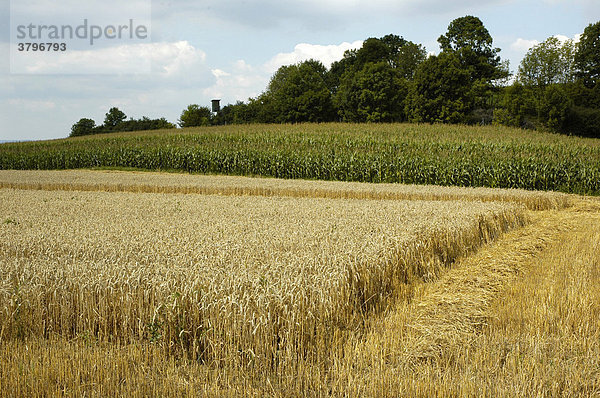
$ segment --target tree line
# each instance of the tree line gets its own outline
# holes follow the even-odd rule
[[[176,125],[167,121],[166,118],[152,119],[145,117],[138,119],[130,118],[128,121],[126,114],[116,107],[112,107],[105,115],[104,123],[97,126],[94,120],[87,118],[83,118],[73,125],[71,129],[70,137],[74,137],[94,134],[98,134],[114,132],[150,130],[167,129],[171,129],[176,128]]]
[[[550,38],[530,49],[521,62],[515,76],[511,76],[508,63],[499,57],[500,49],[493,46],[493,39],[479,17],[465,16],[450,22],[446,33],[438,38],[440,54],[428,56],[425,47],[393,34],[378,38],[368,38],[359,49],[346,51],[342,59],[333,63],[328,70],[320,61],[310,60],[280,67],[272,77],[264,92],[256,97],[225,106],[215,115],[206,107],[191,104],[182,113],[179,122],[180,127],[248,123],[286,123],[339,121],[352,122],[388,122],[498,124],[526,128],[534,128],[587,136],[600,137],[600,21],[586,27],[578,43]]]

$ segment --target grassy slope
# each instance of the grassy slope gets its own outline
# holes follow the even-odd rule
[[[121,133],[42,142],[0,144],[0,169],[53,169],[101,167],[129,167],[151,170],[170,170],[237,175],[259,175],[272,177],[374,182],[395,182],[425,184],[536,189],[591,194],[600,194],[600,140],[586,139],[500,127],[476,127],[433,125],[390,124],[382,125],[351,124],[303,124],[299,125],[252,125],[200,128],[172,131]]]

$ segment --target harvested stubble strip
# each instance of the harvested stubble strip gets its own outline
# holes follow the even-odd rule
[[[532,223],[524,228],[504,234],[502,238],[473,255],[460,260],[440,280],[415,288],[414,301],[400,303],[389,313],[373,322],[372,331],[359,342],[350,342],[352,357],[338,375],[342,379],[347,378],[351,368],[355,373],[354,393],[368,395],[383,391],[382,396],[496,396],[482,393],[482,388],[494,390],[493,384],[473,386],[475,376],[491,379],[511,376],[498,369],[490,370],[485,374],[471,362],[475,356],[471,351],[485,350],[475,344],[484,328],[494,315],[489,308],[517,277],[533,267],[544,268],[544,261],[561,259],[572,260],[555,251],[562,247],[559,243],[578,229],[580,236],[587,224],[594,224],[600,215],[600,207],[592,201],[582,201],[569,210],[559,212],[551,211],[534,214]],[[531,396],[550,389],[547,385],[541,389],[517,395]],[[487,367],[500,358],[485,358]],[[501,329],[498,333],[505,339],[504,333]],[[478,360],[485,356],[481,351]],[[460,387],[469,382],[469,387]],[[594,251],[586,248],[587,253]]]
[[[390,184],[370,184],[366,183],[271,179],[228,176],[215,176],[146,172],[95,171],[85,170],[50,171],[28,171],[0,170],[0,188],[51,190],[63,190],[162,193],[184,193],[236,195],[271,196],[401,200],[434,200],[495,201],[520,203],[532,210],[561,209],[571,205],[571,196],[562,193],[504,189],[428,186]]]
[[[326,346],[334,330],[351,327],[361,316],[361,308],[382,306],[389,295],[400,292],[414,278],[434,278],[442,267],[502,232],[525,222],[523,208],[510,204],[467,202],[427,202],[222,196],[198,195],[25,191],[2,189],[0,193],[0,215],[11,222],[0,224],[0,340],[56,335],[68,338],[87,336],[110,342],[148,341],[207,360],[230,363],[245,361],[285,365],[299,356],[307,357]]]

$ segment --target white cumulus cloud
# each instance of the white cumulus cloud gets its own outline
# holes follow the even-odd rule
[[[510,49],[516,52],[522,53],[526,53],[528,50],[537,45],[541,42],[535,39],[530,40],[519,38],[510,45]],[[566,41],[571,40],[575,43],[579,42],[581,34],[576,34],[571,38],[567,36],[559,34],[552,35],[562,43],[565,43]]]
[[[225,103],[233,103],[238,100],[244,101],[251,97],[255,97],[265,90],[271,77],[278,68],[284,65],[294,64],[311,59],[319,60],[328,68],[335,61],[342,59],[345,51],[362,47],[362,41],[356,41],[351,43],[345,42],[335,45],[322,45],[303,43],[297,44],[291,52],[277,54],[262,65],[253,66],[242,60],[236,61],[228,70],[218,69],[212,69],[212,74],[217,82],[202,92],[207,97],[223,99]]]
[[[275,72],[280,66],[293,64],[311,59],[321,61],[326,67],[330,67],[333,62],[341,59],[345,51],[353,49],[357,49],[361,47],[363,42],[359,40],[351,43],[345,42],[338,45],[319,45],[304,43],[297,44],[292,52],[284,53],[279,53],[269,60],[265,65],[266,69],[271,72]]]
[[[237,101],[244,101],[251,97],[255,97],[263,91],[268,83],[270,76],[263,68],[257,68],[248,64],[243,60],[237,60],[231,67],[229,72],[219,69],[214,69],[211,71],[216,81],[213,85],[203,90],[204,97],[217,98],[223,99],[225,103],[233,103]]]
[[[159,71],[171,75],[179,73],[194,67],[202,63],[206,60],[206,54],[201,50],[195,48],[188,41],[181,41],[172,43],[152,43],[144,50],[151,51],[147,55],[152,61],[152,66],[154,71]]]
[[[570,38],[564,35],[558,34],[553,36],[558,39],[561,43],[565,43],[566,41],[571,40],[575,43],[578,43],[580,40],[581,34],[577,34]]]
[[[529,40],[521,38],[518,38],[517,40],[510,45],[510,48],[515,51],[522,52],[526,52],[532,47],[540,43],[538,42],[540,41],[533,39],[535,40]]]

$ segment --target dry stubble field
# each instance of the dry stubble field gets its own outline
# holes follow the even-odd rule
[[[165,174],[85,171],[35,172],[0,171],[0,394],[8,396],[199,396],[483,396],[585,396],[600,394],[600,289],[600,207],[598,201],[560,194],[507,190],[426,187]]]

